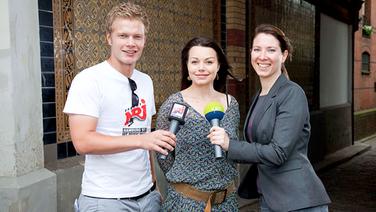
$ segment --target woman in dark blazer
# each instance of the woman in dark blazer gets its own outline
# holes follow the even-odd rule
[[[236,142],[230,141],[225,131],[219,127],[212,127],[209,137],[212,143],[219,145],[228,152],[227,157],[235,161],[253,164],[240,186],[238,192],[241,197],[253,198],[260,197],[260,211],[328,211],[329,198],[322,183],[316,174],[307,156],[307,152],[310,133],[310,117],[307,100],[304,92],[300,86],[289,80],[284,64],[287,57],[291,56],[292,48],[288,39],[282,31],[273,25],[261,25],[256,28],[251,51],[251,63],[260,80],[261,89],[255,96],[247,116],[244,128],[245,142]]]

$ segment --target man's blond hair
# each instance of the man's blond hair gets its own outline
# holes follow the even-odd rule
[[[112,25],[115,19],[121,17],[119,18],[124,18],[132,20],[137,20],[141,21],[144,25],[145,29],[145,33],[148,32],[149,25],[149,21],[146,12],[140,6],[130,2],[125,2],[127,3],[122,3],[112,8],[109,12],[106,17],[106,32],[111,34],[112,30]]]

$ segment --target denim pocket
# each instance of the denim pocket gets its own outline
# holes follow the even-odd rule
[[[78,199],[75,199],[73,206],[74,210],[74,212],[80,212],[79,208]]]

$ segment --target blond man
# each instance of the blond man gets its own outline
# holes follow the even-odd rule
[[[73,143],[78,153],[85,155],[85,168],[82,180],[82,188],[80,196],[76,202],[76,211],[160,211],[161,197],[153,182],[149,151],[155,151],[167,155],[168,151],[172,151],[175,145],[175,135],[167,131],[159,130],[151,132],[151,120],[156,111],[155,106],[152,79],[146,74],[134,68],[141,55],[145,45],[149,22],[146,14],[140,6],[128,2],[117,5],[108,13],[106,23],[106,38],[111,50],[110,57],[105,61],[84,70],[77,75],[72,82],[65,107],[63,112],[69,115],[70,130]]]

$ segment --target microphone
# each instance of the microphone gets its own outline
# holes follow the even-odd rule
[[[205,106],[204,111],[205,116],[212,126],[219,126],[220,124],[220,120],[223,118],[224,114],[224,108],[222,104],[218,102],[210,102]],[[222,150],[220,146],[218,145],[214,145],[215,154],[215,158],[218,159],[224,158],[223,157]]]
[[[180,125],[184,125],[185,121],[185,117],[188,110],[188,107],[185,105],[180,103],[174,102],[169,113],[169,115],[168,119],[170,120],[170,124],[169,131],[176,135],[176,134],[180,128]],[[167,156],[162,154],[159,157],[160,159],[165,160]]]

